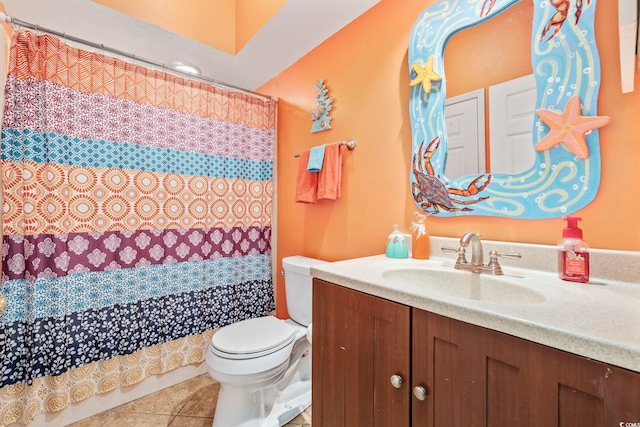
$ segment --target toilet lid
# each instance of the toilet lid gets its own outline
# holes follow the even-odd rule
[[[272,316],[266,316],[257,318],[244,320],[224,327],[215,333],[211,340],[213,353],[225,358],[242,359],[258,357],[272,353],[288,345],[295,339],[296,329],[284,321]]]

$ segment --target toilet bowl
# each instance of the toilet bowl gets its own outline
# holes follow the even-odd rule
[[[291,319],[283,320],[270,315],[241,321],[222,328],[213,335],[206,357],[209,375],[221,384],[212,427],[276,427],[284,425],[305,410],[311,403],[311,334],[310,330],[311,312],[312,278],[309,273],[310,267],[323,261],[299,256],[283,258],[287,304]]]

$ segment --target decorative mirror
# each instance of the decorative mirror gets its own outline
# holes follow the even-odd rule
[[[598,128],[609,123],[609,118],[597,116],[597,97],[600,84],[600,66],[593,28],[596,0],[531,0],[534,6],[531,45],[532,66],[536,85],[536,114],[531,118],[532,144],[535,150],[535,162],[530,169],[514,174],[492,173],[446,178],[447,135],[444,114],[446,94],[446,78],[443,59],[445,45],[452,34],[490,19],[520,0],[443,0],[428,8],[414,24],[409,42],[410,94],[410,116],[412,128],[412,158],[410,176],[410,188],[415,202],[421,210],[441,216],[480,215],[520,218],[551,218],[567,215],[587,205],[596,195],[600,179],[600,153]]]

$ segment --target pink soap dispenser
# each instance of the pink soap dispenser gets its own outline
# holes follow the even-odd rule
[[[577,227],[577,222],[582,219],[578,217],[563,217],[567,222],[567,227],[563,229],[563,237],[558,242],[558,271],[559,277],[563,280],[575,282],[585,283],[589,281],[589,259],[588,244],[582,239],[583,233],[581,229]]]

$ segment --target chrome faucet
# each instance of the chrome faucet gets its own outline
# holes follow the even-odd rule
[[[510,254],[502,254],[494,250],[489,251],[490,260],[487,265],[483,265],[483,248],[480,234],[471,232],[466,232],[460,239],[460,245],[457,249],[448,247],[441,247],[442,251],[449,251],[456,252],[458,255],[454,268],[471,271],[475,273],[488,273],[494,275],[503,275],[502,269],[498,261],[499,257],[519,258],[523,257],[518,253]],[[466,248],[471,244],[471,262],[469,263],[466,258]]]
[[[471,243],[471,264],[474,266],[481,266],[483,263],[483,249],[481,241],[481,235],[476,233],[470,232],[466,232],[460,239],[460,246],[464,248],[468,247]]]

